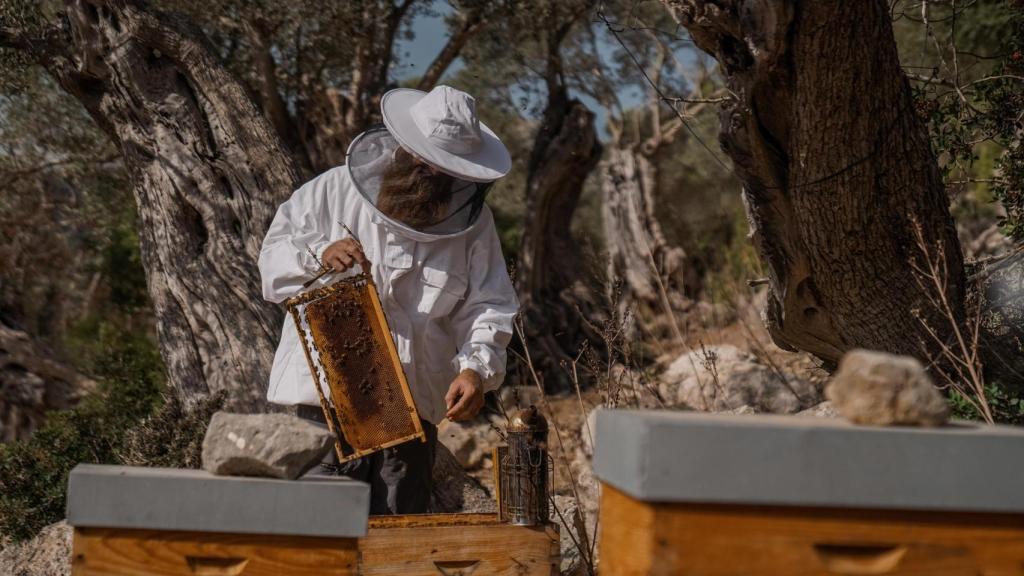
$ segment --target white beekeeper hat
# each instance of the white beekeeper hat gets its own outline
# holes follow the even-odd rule
[[[491,182],[505,176],[511,168],[510,154],[496,134],[476,118],[475,99],[467,93],[440,84],[429,92],[404,88],[389,90],[381,99],[382,116],[386,128],[403,148],[428,164],[449,175],[471,182]]]

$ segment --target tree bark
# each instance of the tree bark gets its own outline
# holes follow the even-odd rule
[[[484,26],[485,22],[479,10],[473,10],[466,15],[460,25],[450,37],[447,43],[427,68],[417,85],[417,89],[427,91],[431,90],[437,83],[453,61],[457,58],[468,41]]]
[[[913,222],[920,223],[928,251],[942,256],[947,272],[943,287],[961,321],[963,312],[964,278],[961,253],[944,188],[923,122],[915,115],[910,88],[899,63],[888,10],[883,0],[847,2],[776,0],[662,0],[680,23],[689,30],[697,46],[715,57],[738,101],[722,109],[721,144],[740,177],[754,244],[768,269],[770,291],[766,322],[773,338],[781,347],[808,351],[829,362],[835,362],[848,349],[859,347],[927,357],[934,356],[935,343],[923,334],[917,312],[936,329],[950,324],[927,307],[910,263],[921,262],[922,254],[914,239]]]
[[[90,114],[121,148],[138,207],[141,251],[157,322],[161,351],[167,366],[169,381],[187,401],[222,390],[233,410],[265,409],[265,389],[282,318],[280,310],[262,300],[256,261],[263,235],[279,204],[297,184],[297,170],[271,126],[246,94],[241,84],[224,69],[204,43],[200,32],[173,15],[153,13],[132,1],[74,0],[65,5],[70,27],[56,27],[44,41],[0,39],[29,50],[63,87],[82,102]]]
[[[644,317],[665,319],[670,325],[668,333],[659,336],[682,337],[672,319],[675,311],[685,309],[684,278],[685,253],[682,249],[667,243],[655,213],[656,169],[650,159],[632,146],[619,145],[610,147],[607,157],[601,162],[602,212],[605,241],[608,252],[608,279],[621,281],[623,285],[618,305],[621,313],[630,307],[646,310]]]
[[[366,4],[361,15],[360,33],[352,39],[356,46],[351,79],[346,92],[325,84],[324,78],[312,77],[305,79],[304,88],[296,103],[296,120],[299,144],[296,148],[299,156],[317,173],[345,163],[348,145],[356,136],[381,120],[379,110],[380,97],[391,85],[389,74],[394,58],[394,46],[402,23],[415,3],[415,0],[404,0],[400,3],[382,2]],[[480,9],[472,8],[467,11],[459,27],[452,32],[445,45],[428,67],[416,87],[421,90],[430,91],[458,57],[469,40],[483,29],[487,23]]]
[[[542,364],[567,358],[566,352],[576,349],[580,333],[580,319],[573,307],[581,302],[580,295],[571,293],[580,273],[580,254],[572,237],[570,225],[586,178],[597,164],[602,150],[594,124],[594,114],[578,100],[569,99],[564,88],[559,87],[550,92],[548,103],[531,154],[527,178],[525,218],[518,265],[519,294],[532,346],[540,355]]]

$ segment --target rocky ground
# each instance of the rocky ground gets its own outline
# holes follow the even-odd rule
[[[791,374],[777,375],[752,355],[741,351],[730,345],[705,347],[705,352],[718,355],[721,359],[714,378],[707,374],[708,369],[698,363],[696,370],[686,371],[689,361],[684,353],[668,366],[658,388],[662,396],[674,399],[671,408],[702,411],[705,399],[711,411],[747,414],[770,412],[791,413],[821,417],[836,417],[836,412],[822,396],[820,384]],[[532,396],[542,406],[552,425],[549,440],[551,455],[555,465],[555,475],[553,519],[562,526],[562,574],[587,574],[580,557],[598,554],[594,545],[598,523],[599,483],[592,473],[592,435],[595,413],[603,407],[601,391],[589,388],[580,395],[568,394],[537,399],[533,392],[521,392],[521,396]],[[498,431],[504,428],[504,417],[493,414],[468,425],[445,423],[439,431],[439,440],[446,445],[468,472],[492,494],[494,485],[491,449],[503,441]]]
[[[71,527],[62,521],[42,529],[41,533],[32,540],[18,545],[7,545],[0,549],[0,574],[7,576],[65,576],[70,574],[70,565],[72,541]]]
[[[530,404],[541,406],[551,425],[549,444],[555,467],[554,505],[553,518],[562,526],[562,574],[587,574],[585,557],[597,558],[595,543],[598,521],[599,483],[592,473],[592,433],[595,413],[614,397],[619,405],[744,414],[765,413],[784,413],[818,417],[836,417],[837,413],[824,397],[823,391],[827,376],[807,355],[784,352],[771,344],[758,319],[756,307],[741,313],[732,312],[730,324],[722,328],[702,331],[688,345],[664,351],[653,370],[653,391],[639,385],[629,394],[611,394],[600,385],[575,393],[541,397],[536,388],[503,389],[501,397],[507,413]],[[493,491],[493,464],[491,450],[502,441],[505,417],[495,412],[467,425],[446,423],[439,429],[439,437],[465,469],[489,491]],[[613,366],[612,373],[621,373],[626,368]]]

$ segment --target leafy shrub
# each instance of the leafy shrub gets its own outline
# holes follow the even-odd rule
[[[165,391],[161,359],[150,339],[108,326],[99,330],[97,342],[89,347],[94,371],[101,376],[99,388],[71,410],[50,413],[46,422],[29,440],[0,446],[0,534],[17,541],[31,538],[42,528],[64,517],[68,473],[79,463],[91,463],[188,468],[199,468],[202,443],[209,420],[225,403],[222,395],[213,395],[188,407],[172,389]]]
[[[140,466],[186,468],[200,468],[202,445],[207,427],[214,413],[223,408],[225,397],[220,393],[202,399],[192,407],[187,407],[177,394],[172,393],[165,396],[165,402],[160,410],[128,432],[123,453],[118,457],[122,464]]]
[[[0,446],[0,532],[15,540],[30,538],[43,527],[64,517],[67,474],[78,463],[116,463],[123,448],[127,431],[151,414],[160,404],[163,384],[158,353],[149,341],[121,332],[106,342],[109,346],[107,353],[96,359],[96,372],[100,377],[99,388],[71,410],[50,413],[45,424],[28,440]]]
[[[999,219],[1004,234],[1018,242],[1024,239],[1024,122],[1020,113],[1024,106],[1024,93],[1021,89],[1021,77],[1024,72],[1024,1],[985,0],[975,3],[956,18],[946,18],[954,27],[944,33],[956,36],[958,54],[980,60],[969,66],[965,60],[960,68],[966,76],[958,79],[959,89],[950,89],[947,82],[929,82],[916,88],[916,110],[928,123],[933,148],[939,158],[943,172],[953,191],[969,190],[974,198],[966,203],[968,210],[975,210],[975,204],[998,200],[1006,214]],[[903,61],[912,70],[927,70],[925,63]],[[964,206],[957,206],[958,221],[963,222]],[[988,55],[977,59],[976,54]]]
[[[994,419],[997,423],[1017,425],[1024,425],[1024,399],[1003,387],[997,384],[986,386],[986,396],[988,404],[992,411]],[[973,405],[954,392],[949,399],[953,417],[961,420],[983,421],[982,417]]]

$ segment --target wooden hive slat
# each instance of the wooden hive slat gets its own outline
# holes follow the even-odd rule
[[[178,576],[196,574],[227,576],[353,576],[358,574],[358,546],[355,538],[324,538],[297,536],[207,533],[103,528],[76,528],[74,534],[72,568],[72,576]]]

